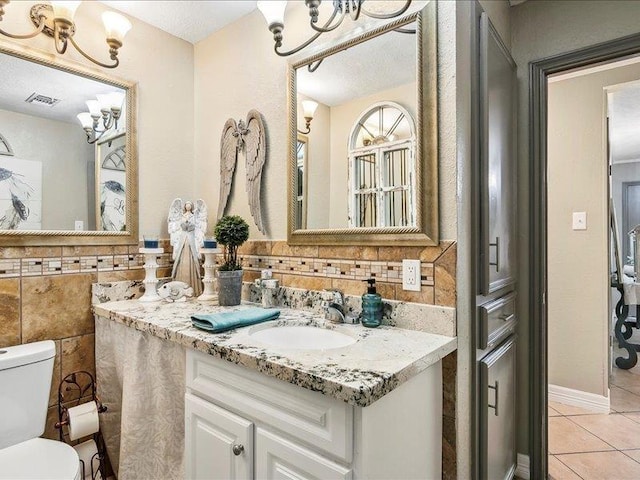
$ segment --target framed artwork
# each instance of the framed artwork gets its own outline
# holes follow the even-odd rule
[[[38,161],[24,160],[15,157],[2,155],[0,159],[0,230],[42,230],[42,162]]]
[[[14,154],[12,149],[9,143],[4,137],[1,133],[0,135],[0,155],[13,156]]]
[[[96,225],[98,230],[111,231],[126,231],[126,225],[126,155],[125,134],[122,133],[113,137],[101,141],[97,144],[96,151]]]

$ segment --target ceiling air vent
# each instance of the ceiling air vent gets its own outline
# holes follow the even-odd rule
[[[38,94],[39,93],[34,93],[28,97],[25,102],[32,104],[49,107],[52,107],[61,101],[58,99],[44,95]]]

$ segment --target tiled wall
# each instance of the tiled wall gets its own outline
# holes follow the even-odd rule
[[[455,307],[456,296],[455,283],[456,244],[452,242],[442,242],[438,247],[346,247],[290,246],[284,241],[249,241],[241,247],[240,254],[245,272],[244,281],[250,281],[259,277],[261,269],[271,269],[282,285],[313,290],[340,288],[347,294],[360,295],[366,290],[362,281],[370,277],[376,277],[378,292],[386,299],[445,306]],[[421,292],[415,292],[402,290],[402,259],[421,259]]]
[[[98,282],[143,279],[144,273],[137,246],[102,246],[96,247],[81,246],[77,247],[14,247],[0,248],[0,347],[51,339],[55,341],[56,352],[46,436],[57,439],[57,433],[53,428],[57,415],[57,390],[59,382],[69,373],[80,370],[95,372],[94,347],[94,322],[91,310],[91,284]],[[170,257],[165,254],[159,259],[163,267],[160,273],[166,275]]]

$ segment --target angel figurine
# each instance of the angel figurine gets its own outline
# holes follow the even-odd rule
[[[168,217],[168,230],[170,237],[170,242],[173,248],[173,263],[172,276],[173,280],[184,282],[193,288],[195,297],[202,293],[202,286],[199,259],[199,250],[203,244],[207,223],[207,208],[205,202],[201,199],[195,203],[177,198],[171,204]]]

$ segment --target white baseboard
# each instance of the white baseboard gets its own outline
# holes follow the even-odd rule
[[[610,396],[604,396],[572,389],[560,386],[548,384],[548,400],[567,405],[574,406],[594,411],[594,413],[610,413]]]
[[[517,467],[515,472],[515,476],[519,479],[526,480],[530,480],[530,459],[528,455],[517,453]]]

